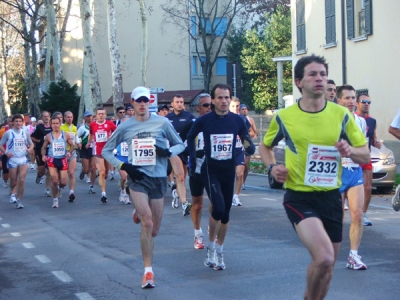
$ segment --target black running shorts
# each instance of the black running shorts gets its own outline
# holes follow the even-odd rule
[[[298,224],[306,218],[315,217],[321,220],[328,235],[333,243],[338,243],[342,241],[342,237],[343,225],[342,221],[343,217],[342,202],[341,194],[338,189],[329,191],[315,192],[299,192],[287,189],[284,198],[283,204],[289,219],[294,227],[294,224]]]

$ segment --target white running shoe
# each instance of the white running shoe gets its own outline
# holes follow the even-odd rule
[[[215,263],[216,249],[213,249],[208,246],[207,245],[206,252],[206,257],[204,261],[204,265],[211,268],[214,268],[216,264]]]
[[[352,254],[348,254],[350,255],[348,257],[347,268],[357,270],[366,270],[367,268],[366,264],[361,261],[361,256]]]
[[[194,248],[197,249],[204,249],[205,245],[204,247],[204,235],[202,234],[198,234],[200,235],[195,235],[194,240]]]
[[[40,178],[39,184],[43,184],[44,182],[44,176],[42,176],[41,180]]]
[[[59,206],[58,199],[53,199],[53,203],[52,208],[58,208]]]
[[[11,194],[10,199],[10,203],[13,204],[17,202],[16,195],[15,194]]]
[[[47,197],[51,197],[51,194],[49,189],[46,189],[45,192],[45,196]]]
[[[16,207],[17,209],[21,209],[24,208],[24,207],[19,199],[18,201],[17,199],[16,203]]]
[[[190,214],[191,206],[192,208],[192,203],[190,203],[186,201],[186,203],[182,204],[183,214],[183,216],[186,216]]]
[[[368,219],[366,215],[364,216],[363,217],[363,225],[366,226],[372,226],[372,222]]]
[[[173,199],[172,202],[172,206],[175,210],[176,209],[180,206],[179,205],[180,202],[178,194],[176,190],[176,188],[172,190],[172,195]]]
[[[8,186],[8,185],[7,181],[5,181],[3,180],[2,186],[5,188],[9,187]]]
[[[131,204],[130,197],[128,194],[125,194],[124,197],[125,198],[124,201],[125,204]]]
[[[119,201],[124,203],[125,201],[125,196],[126,194],[121,191],[120,193],[119,200]]]
[[[86,174],[86,183],[91,183],[90,179]]]
[[[240,202],[239,197],[234,195],[233,199],[232,200],[232,205],[235,206],[242,206],[242,203]]]
[[[349,210],[349,208],[347,204],[347,200],[346,199],[344,205],[344,209],[345,211]]]
[[[400,194],[399,196],[400,190],[400,186],[399,184],[396,188],[394,196],[392,198],[391,203],[392,201],[392,206],[395,211],[399,211],[400,209]]]
[[[216,252],[215,259],[215,263],[216,263],[214,267],[214,270],[224,270],[226,267],[224,263],[223,256],[223,252]]]

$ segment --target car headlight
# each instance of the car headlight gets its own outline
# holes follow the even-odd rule
[[[394,155],[391,151],[391,154],[390,152],[384,161],[383,160],[383,165],[388,165],[395,164],[395,160]]]

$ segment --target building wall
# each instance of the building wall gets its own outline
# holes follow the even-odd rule
[[[372,25],[373,33],[364,40],[359,41],[347,39],[347,29],[345,30],[346,38],[347,84],[351,84],[357,89],[368,89],[372,102],[370,110],[371,115],[377,119],[377,135],[379,139],[388,140],[394,140],[394,137],[386,131],[400,106],[400,102],[394,100],[397,95],[397,84],[400,80],[400,74],[396,67],[397,56],[400,51],[400,45],[395,33],[400,31],[400,19],[397,14],[400,9],[400,2],[395,0],[388,0],[383,3],[379,1],[373,1],[372,10],[373,21]],[[301,56],[314,54],[324,56],[329,64],[329,78],[334,80],[337,85],[342,85],[342,68],[341,1],[335,1],[336,38],[337,46],[324,49],[325,39],[325,1],[305,0],[306,44],[306,54],[296,55],[297,48],[296,31],[296,1],[292,0],[292,28],[293,66]],[[294,85],[293,91],[295,99],[299,98],[300,94]],[[359,0],[355,0],[355,11],[359,10]],[[357,18],[355,18],[355,27],[358,27]]]
[[[167,90],[190,90],[190,66],[188,42],[188,37],[175,27],[163,24],[164,13],[160,7],[160,3],[168,0],[147,0],[145,5],[152,10],[150,14],[147,10],[148,32],[148,52],[147,87],[163,87]],[[130,91],[135,87],[141,84],[141,72],[142,26],[139,11],[139,5],[137,1],[116,1],[117,35],[121,56],[120,61],[123,72],[123,82],[124,92]],[[104,103],[112,94],[111,65],[109,52],[107,18],[107,0],[95,0],[94,4],[93,33],[92,39],[99,74],[102,97]],[[74,1],[67,29],[70,33],[66,37],[63,49],[63,68],[65,79],[72,84],[77,83],[80,88],[81,84],[83,61],[83,45],[79,1]]]

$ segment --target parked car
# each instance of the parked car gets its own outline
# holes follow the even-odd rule
[[[381,150],[372,146],[371,149],[371,157],[373,168],[373,172],[372,187],[380,193],[390,193],[392,192],[396,177],[396,165],[394,155],[392,151],[382,144]],[[284,150],[286,145],[285,141],[281,140],[274,148],[275,159],[278,164],[285,164],[285,157]],[[269,186],[274,189],[279,189],[283,187],[283,184],[276,181],[272,176],[268,176]]]

